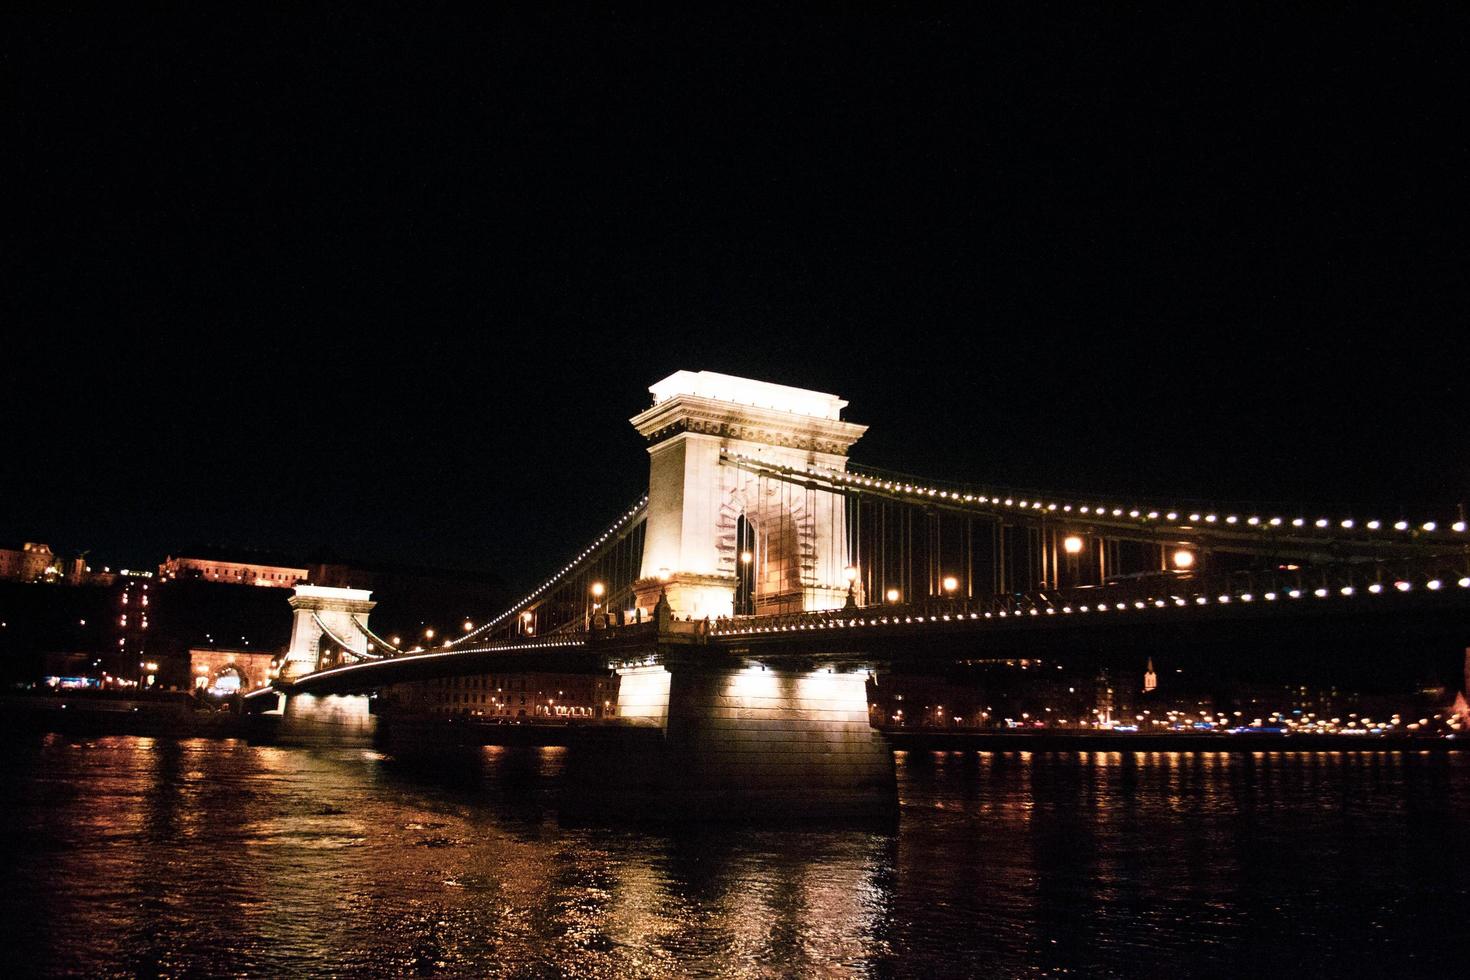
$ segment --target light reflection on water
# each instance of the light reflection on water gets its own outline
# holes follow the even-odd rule
[[[47,736],[17,740],[4,763],[4,838],[11,848],[0,896],[12,965],[34,972],[116,975],[190,974],[323,975],[340,973],[539,976],[792,975],[1184,976],[1254,969],[1290,970],[1296,975],[1456,972],[1464,962],[1470,877],[1470,760],[1457,756],[1384,753],[898,753],[901,814],[897,827],[709,827],[685,829],[563,824],[556,819],[567,750],[484,748],[427,766],[356,750],[306,751],[217,741]]]

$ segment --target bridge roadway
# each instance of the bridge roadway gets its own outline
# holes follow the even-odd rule
[[[372,660],[326,668],[303,676],[291,683],[277,681],[273,687],[253,692],[245,697],[273,700],[269,695],[279,692],[290,694],[353,694],[368,693],[391,684],[497,672],[520,672],[597,673],[607,670],[606,658],[590,648],[585,633],[537,640],[502,643],[465,649],[426,652]]]
[[[384,659],[323,669],[277,688],[289,694],[364,694],[394,683],[497,672],[599,673],[613,667],[692,660],[710,663],[760,663],[782,668],[921,669],[989,659],[1123,655],[1131,661],[1144,656],[1202,654],[1288,658],[1310,651],[1328,651],[1346,661],[1356,654],[1371,657],[1417,649],[1449,658],[1465,649],[1470,636],[1470,578],[1432,588],[1421,585],[1401,591],[1391,585],[1375,593],[1356,588],[1350,596],[1326,590],[1250,593],[1210,597],[1122,598],[1097,592],[975,604],[942,601],[920,606],[884,606],[710,622],[673,622],[661,634],[649,623]]]

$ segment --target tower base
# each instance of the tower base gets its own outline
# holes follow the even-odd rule
[[[884,736],[870,727],[864,674],[823,670],[797,672],[764,667],[636,667],[623,673],[618,714],[632,724],[660,728],[664,737],[609,744],[599,751],[578,752],[568,799],[572,809],[622,813],[668,821],[724,819],[795,818],[841,819],[891,817],[898,807],[893,756]]]

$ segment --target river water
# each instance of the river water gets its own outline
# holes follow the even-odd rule
[[[1470,753],[899,753],[899,816],[892,826],[662,828],[567,824],[558,819],[565,748],[477,749],[429,769],[368,751],[271,748],[233,741],[35,736],[17,738],[0,766],[7,857],[0,877],[7,974],[161,975],[705,976],[1266,976],[1466,976],[1470,943]]]

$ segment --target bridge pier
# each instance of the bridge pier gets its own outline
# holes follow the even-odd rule
[[[370,713],[368,695],[331,695],[293,694],[282,696],[284,703],[272,740],[279,744],[310,747],[368,747],[373,745],[377,730],[377,717]]]
[[[887,741],[869,722],[865,673],[684,662],[620,669],[619,716],[629,724],[660,729],[663,739],[631,744],[633,755],[591,762],[582,781],[592,800],[627,805],[668,820],[755,816],[866,817],[892,815],[897,803],[894,763]]]

